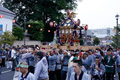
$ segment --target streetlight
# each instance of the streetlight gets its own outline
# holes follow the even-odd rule
[[[24,16],[24,47],[26,44],[25,43],[25,39],[26,27],[26,16]]]
[[[26,27],[26,17],[24,13],[24,47],[26,44],[25,43],[25,39]],[[23,6],[22,9],[25,9],[27,7]]]
[[[118,48],[118,21],[119,15],[118,14],[114,17],[116,17],[117,28],[116,29],[116,48]]]

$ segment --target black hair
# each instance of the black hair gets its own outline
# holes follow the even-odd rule
[[[77,63],[79,65],[77,66],[82,66],[82,60],[74,60],[73,63]]]
[[[41,52],[37,52],[36,54],[41,60],[43,57],[43,55],[44,53],[40,51]]]
[[[97,59],[99,59],[99,57],[94,58]]]
[[[108,49],[106,50],[108,51],[112,51],[114,49],[110,48]]]
[[[76,52],[79,52],[79,49],[76,49]]]
[[[81,52],[84,52],[84,50],[81,50]]]

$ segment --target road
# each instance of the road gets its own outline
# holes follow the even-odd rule
[[[6,67],[2,67],[2,73],[1,74],[2,80],[13,80],[13,78],[15,71],[11,71],[11,69],[7,69]]]

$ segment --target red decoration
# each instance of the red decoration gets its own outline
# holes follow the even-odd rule
[[[3,18],[2,14],[1,16],[0,14],[0,18]]]
[[[68,42],[70,42],[70,39],[68,39]]]
[[[77,26],[81,25],[80,24],[80,19],[78,19],[76,23]]]
[[[69,15],[71,10],[69,8],[67,11],[68,16]]]
[[[88,29],[88,25],[86,25],[85,28],[86,31]]]
[[[54,23],[52,22],[50,22],[50,26],[53,27],[54,25]]]
[[[78,38],[77,43],[79,43],[79,39]]]

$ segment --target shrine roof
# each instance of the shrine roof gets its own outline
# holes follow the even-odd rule
[[[65,20],[59,25],[64,27],[67,26],[74,26],[75,24],[74,20],[72,19],[67,19]]]

